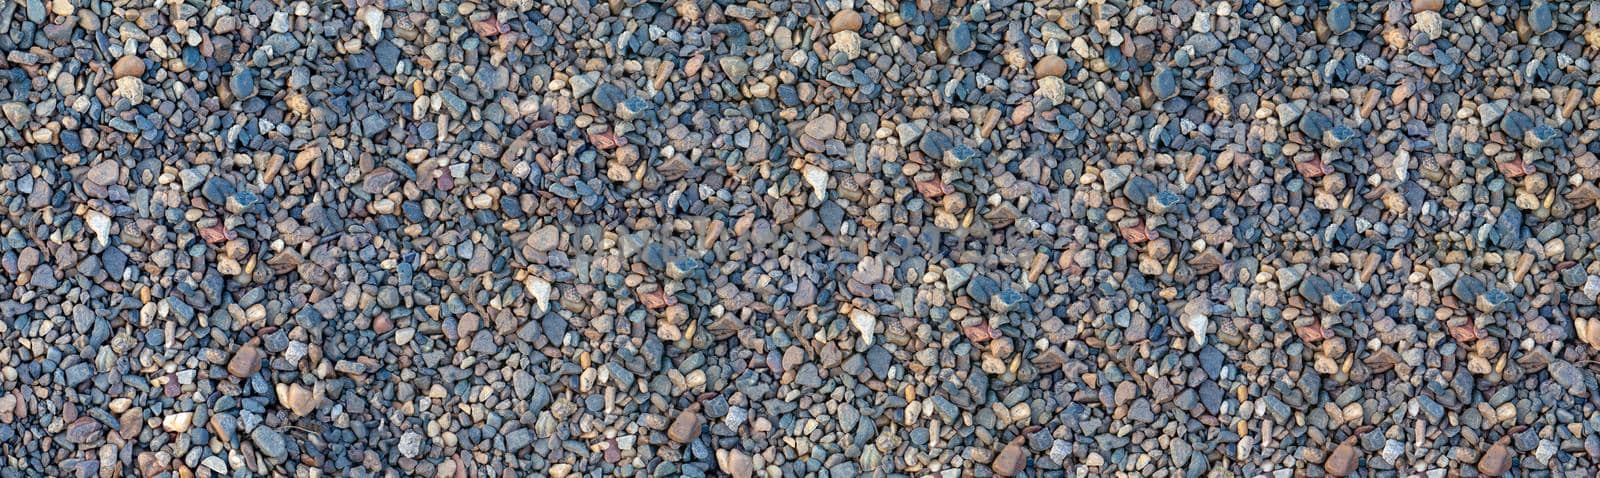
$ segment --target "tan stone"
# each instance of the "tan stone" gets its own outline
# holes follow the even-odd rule
[[[181,412],[164,417],[162,425],[164,430],[175,433],[185,433],[191,428],[193,419],[193,412]]]
[[[753,474],[753,464],[750,456],[737,449],[731,449],[718,453],[718,463],[721,470],[734,478],[750,478]]]
[[[834,14],[830,20],[830,27],[832,32],[851,31],[857,31],[862,27],[863,19],[859,12],[852,10],[843,10]]]
[[[308,388],[300,384],[290,384],[286,385],[280,384],[277,390],[279,401],[298,417],[304,417],[314,412],[321,401],[321,391],[313,388]]]
[[[142,76],[146,71],[146,67],[142,59],[134,55],[125,55],[116,61],[112,68],[114,78],[135,77]]]
[[[1060,77],[1064,76],[1067,70],[1067,66],[1065,62],[1061,57],[1054,55],[1048,55],[1037,60],[1034,70],[1035,78],[1050,77]]]

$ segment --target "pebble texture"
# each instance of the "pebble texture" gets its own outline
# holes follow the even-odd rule
[[[1600,466],[1599,350],[1600,346],[1600,2],[1541,0],[604,0],[221,0],[9,0],[0,2],[0,477],[474,476],[1003,476],[1592,476]]]

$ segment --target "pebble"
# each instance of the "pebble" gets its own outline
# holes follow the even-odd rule
[[[102,187],[114,184],[120,179],[122,170],[121,166],[117,161],[108,159],[97,162],[90,167],[84,178],[88,182]]]
[[[1356,472],[1360,464],[1361,456],[1351,439],[1347,439],[1332,450],[1323,463],[1323,469],[1329,476],[1340,477],[1350,476]]]
[[[279,402],[288,408],[295,416],[303,417],[313,413],[322,400],[313,389],[300,384],[280,384],[277,393]]]
[[[749,456],[738,450],[728,450],[720,454],[726,457],[719,461],[719,469],[728,475],[734,478],[749,478],[754,476],[753,461]]]
[[[845,9],[847,10],[841,10],[833,14],[829,21],[829,25],[832,32],[859,31],[863,25],[863,18],[861,14],[854,10]]]
[[[46,9],[42,0],[27,0],[24,7],[27,20],[36,24],[44,22],[46,15]]]
[[[971,22],[957,21],[950,27],[948,32],[945,37],[946,42],[952,54],[959,55],[973,51],[976,47],[976,26]]]
[[[701,433],[701,418],[697,411],[693,409],[686,409],[678,414],[669,427],[667,431],[668,437],[673,441],[682,444],[687,444],[695,440]]]
[[[96,243],[103,247],[109,245],[111,237],[111,226],[112,222],[110,217],[101,212],[92,210],[85,213],[84,218],[86,225],[94,235]]]
[[[851,312],[850,317],[851,323],[860,335],[860,343],[864,346],[872,346],[875,335],[878,322],[876,316],[863,310],[858,309]]]
[[[723,56],[717,60],[724,74],[732,81],[737,82],[742,82],[748,76],[750,69],[750,65],[747,59],[741,57],[731,56]]]
[[[98,439],[103,426],[97,421],[89,417],[81,417],[67,426],[66,431],[64,436],[68,442],[78,444],[84,444]]]
[[[162,421],[162,428],[168,432],[179,433],[183,433],[188,432],[192,424],[194,413],[190,412],[180,412],[166,416]]]
[[[228,84],[229,90],[234,96],[240,100],[247,100],[257,95],[259,90],[256,81],[256,74],[254,69],[246,66],[236,66],[234,72],[229,78]]]
[[[1024,471],[1028,460],[1027,453],[1023,447],[1023,439],[1019,437],[1009,443],[996,455],[992,467],[996,475],[1007,477],[1018,476]]]
[[[248,344],[241,347],[234,354],[227,364],[227,369],[230,374],[239,378],[247,378],[253,375],[260,370],[263,356],[259,348]]]
[[[1436,39],[1440,38],[1444,35],[1443,24],[1443,19],[1441,15],[1434,11],[1421,11],[1413,14],[1413,29],[1426,35],[1431,39]]]
[[[1035,65],[1034,72],[1035,76],[1039,78],[1052,77],[1063,77],[1067,72],[1067,65],[1064,59],[1055,55],[1046,55],[1038,60]]]
[[[66,369],[65,375],[66,381],[67,388],[75,388],[91,378],[94,372],[93,366],[87,363],[79,363]]]
[[[1512,453],[1503,440],[1492,444],[1478,459],[1476,466],[1477,472],[1484,476],[1498,477],[1506,475],[1512,467]]]
[[[1152,80],[1152,90],[1159,99],[1166,100],[1171,99],[1177,96],[1179,92],[1179,87],[1177,74],[1172,68],[1159,68]]]
[[[420,434],[415,431],[408,431],[400,437],[397,447],[402,456],[409,458],[415,458],[421,454],[421,451],[426,439]]]
[[[836,132],[837,120],[831,115],[825,114],[806,122],[803,132],[807,136],[814,139],[824,140],[833,138]]]
[[[131,77],[138,77],[144,75],[146,68],[144,61],[139,57],[131,55],[125,55],[117,60],[113,65],[112,70],[114,77],[118,78]]]
[[[285,438],[281,433],[266,426],[257,426],[250,433],[250,438],[257,451],[271,460],[280,461],[286,458],[288,454],[287,443]]]
[[[1329,4],[1325,19],[1327,27],[1332,34],[1339,35],[1351,32],[1355,26],[1355,15],[1352,8],[1347,2],[1340,0],[1335,0]]]
[[[1551,32],[1556,28],[1555,7],[1545,0],[1535,0],[1531,5],[1528,11],[1527,21],[1529,26],[1535,34],[1545,34]]]

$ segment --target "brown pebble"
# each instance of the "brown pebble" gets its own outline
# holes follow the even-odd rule
[[[1056,55],[1047,55],[1037,61],[1034,72],[1036,78],[1051,77],[1060,77],[1064,76],[1067,70],[1067,66],[1064,60],[1060,57]]]
[[[260,369],[262,356],[260,349],[252,343],[243,346],[237,351],[227,365],[227,369],[231,375],[240,378],[247,378],[253,375]]]
[[[1023,436],[1014,439],[1001,450],[992,463],[992,468],[995,474],[1004,477],[1016,476],[1022,473],[1027,463],[1027,458],[1023,446]]]
[[[386,316],[381,316],[374,319],[372,323],[372,328],[375,333],[380,334],[386,333],[393,329],[393,321]]]
[[[146,68],[142,59],[133,55],[126,55],[117,60],[113,66],[112,70],[114,78],[135,77],[141,76],[146,72]]]
[[[831,32],[852,31],[858,31],[862,26],[863,20],[861,15],[857,12],[853,10],[843,10],[834,14],[830,21]]]
[[[1433,11],[1438,11],[1442,9],[1443,5],[1443,0],[1412,0],[1412,12]]]
[[[675,442],[682,444],[686,444],[692,442],[701,432],[701,419],[698,413],[698,404],[690,408],[683,411],[678,415],[669,427],[667,433],[669,438]]]
[[[1328,476],[1339,477],[1349,476],[1357,470],[1360,460],[1360,455],[1355,445],[1355,436],[1353,435],[1334,449],[1328,456],[1322,465]]]
[[[1479,458],[1476,468],[1481,475],[1494,477],[1502,476],[1509,472],[1512,464],[1511,449],[1505,444],[1507,439],[1503,438],[1493,445]]]

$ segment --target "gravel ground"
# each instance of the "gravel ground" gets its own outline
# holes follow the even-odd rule
[[[0,0],[0,477],[491,476],[1146,476],[1150,477],[1595,476],[1599,473],[1600,313],[1600,2],[1540,0],[773,0],[411,0]]]

